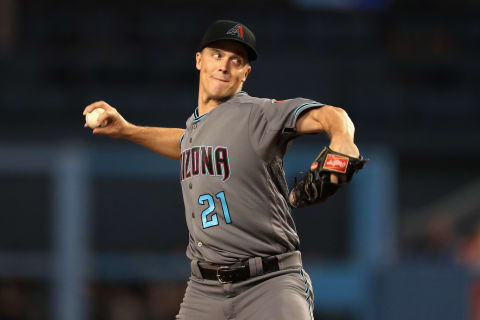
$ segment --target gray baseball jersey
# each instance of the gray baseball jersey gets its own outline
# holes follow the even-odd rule
[[[287,201],[288,190],[283,171],[283,157],[291,140],[298,135],[295,130],[297,117],[305,110],[322,106],[323,104],[302,98],[281,101],[252,97],[244,92],[240,92],[206,114],[199,115],[197,109],[186,123],[186,130],[180,142],[181,148],[180,176],[189,236],[187,255],[190,259],[225,265],[253,257],[262,257],[275,255],[299,249],[299,240]]]

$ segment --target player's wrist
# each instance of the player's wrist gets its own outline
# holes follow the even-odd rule
[[[336,135],[336,136],[331,138],[329,146],[331,150],[342,153],[346,154],[353,157],[358,157],[359,155],[359,151],[357,147],[354,142],[353,136],[349,134],[344,134],[340,135]]]
[[[138,134],[140,127],[126,121],[121,131],[120,132],[120,137],[124,139],[130,140],[134,140],[135,138]]]
[[[350,134],[347,132],[336,132],[330,136],[330,145],[336,145],[349,144],[353,144],[354,142],[354,136]]]

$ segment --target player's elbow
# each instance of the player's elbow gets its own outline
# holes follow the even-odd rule
[[[350,135],[353,136],[355,132],[355,127],[351,119],[347,113],[344,109],[338,107],[334,107],[336,112],[338,113],[340,118],[342,119],[343,125],[345,127],[345,131]]]
[[[338,118],[348,118],[348,116],[347,112],[343,109],[342,108],[328,105],[326,105],[321,108],[323,111],[333,117]]]
[[[353,136],[355,132],[355,128],[352,121],[345,110],[339,107],[329,106],[331,105],[326,105],[319,109],[320,112],[316,113],[317,121],[323,122],[325,130],[331,135],[337,134],[348,135]]]

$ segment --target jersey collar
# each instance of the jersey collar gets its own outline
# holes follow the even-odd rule
[[[197,107],[194,112],[193,115],[193,121],[194,123],[199,121],[203,118],[208,114],[208,112],[200,116],[198,114],[198,107]]]
[[[199,116],[198,110],[198,106],[197,106],[194,111],[193,116],[193,122],[195,123],[199,121],[205,117],[209,112],[202,114],[204,115]],[[239,91],[228,100],[223,103],[230,101],[231,101],[236,97],[240,95],[244,95],[248,94],[244,91]],[[216,108],[212,109],[213,110]]]

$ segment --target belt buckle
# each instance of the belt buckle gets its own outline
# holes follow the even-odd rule
[[[222,284],[232,283],[234,281],[226,281],[222,280],[222,278],[219,272],[220,271],[222,270],[227,271],[231,270],[229,266],[218,266],[216,270],[216,276],[219,282]]]

